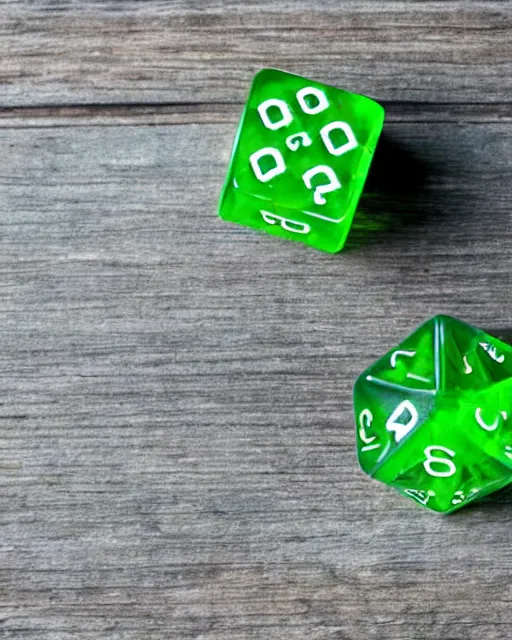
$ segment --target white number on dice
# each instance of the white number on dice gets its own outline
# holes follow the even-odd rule
[[[499,356],[498,357],[497,351],[495,346],[488,343],[487,343],[482,342],[478,344],[488,353],[490,357],[498,363],[503,363],[505,359],[505,357],[503,354]]]
[[[342,186],[332,168],[326,165],[320,165],[307,171],[303,175],[303,179],[305,184],[308,189],[312,189],[312,179],[318,175],[323,174],[329,179],[329,183],[317,186],[314,191],[314,202],[318,205],[323,205],[327,202],[324,195],[338,189]]]
[[[323,142],[327,150],[334,156],[340,156],[357,147],[358,143],[350,126],[348,123],[340,121],[334,121],[322,128],[320,132]],[[347,142],[338,147],[335,147],[330,137],[331,132],[335,130],[342,130],[346,136]]]
[[[456,491],[452,500],[451,503],[454,506],[460,504],[469,498],[472,498],[481,491],[479,488],[473,488],[466,494],[461,490]]]
[[[396,350],[398,351],[393,352],[390,358],[390,364],[392,368],[396,368],[396,363],[399,356],[413,357],[416,355],[416,351]]]
[[[463,357],[464,370],[465,374],[471,374],[473,370],[467,359],[467,355]]]
[[[359,436],[364,445],[361,450],[362,452],[372,450],[380,447],[380,443],[374,443],[376,436],[367,436],[366,429],[370,428],[373,420],[373,415],[369,409],[364,409],[359,415],[358,419],[359,425]]]
[[[452,460],[448,458],[432,455],[432,452],[436,452],[440,451],[446,454],[451,458],[455,456],[455,452],[443,446],[433,445],[425,448],[424,453],[426,459],[423,465],[428,474],[435,477],[451,477],[456,471],[456,466]],[[446,468],[443,470],[435,469],[431,466],[435,463],[437,467],[441,466]]]
[[[309,135],[305,132],[301,132],[290,136],[286,139],[286,144],[288,148],[292,151],[297,151],[301,146],[308,147],[312,145],[312,141]]]
[[[507,413],[504,411],[500,411],[496,418],[492,424],[487,424],[483,419],[481,415],[481,408],[477,408],[475,412],[475,418],[480,427],[485,430],[490,432],[495,430],[498,428],[500,421],[500,416],[503,420],[507,420]]]
[[[392,368],[395,369],[396,367],[397,360],[399,356],[413,357],[416,355],[416,351],[396,350],[398,351],[393,352],[390,358],[390,363]],[[432,381],[430,379],[410,372],[408,372],[406,377],[412,379],[427,383],[429,383]]]
[[[389,417],[386,423],[386,430],[395,433],[395,441],[398,442],[404,438],[416,425],[419,419],[419,415],[414,405],[409,400],[405,400],[400,403]],[[405,424],[397,422],[397,419],[401,417],[405,412],[409,413],[410,417],[407,423]]]
[[[261,209],[261,214],[263,219],[267,224],[271,225],[278,224],[284,229],[293,233],[306,234],[310,233],[311,227],[307,224],[299,222],[262,210]]]
[[[324,93],[319,89],[312,87],[307,87],[297,91],[296,97],[300,105],[303,112],[310,115],[314,115],[323,111],[329,107],[329,103]],[[311,108],[307,103],[305,99],[308,95],[313,95],[318,100],[318,104]]]
[[[285,172],[286,166],[281,153],[275,148],[268,147],[261,149],[250,156],[250,163],[257,178],[261,182],[267,182],[273,178]],[[265,157],[273,157],[276,166],[263,172],[260,166],[260,160]]]
[[[426,506],[431,497],[435,497],[435,492],[431,491],[427,491],[414,489],[404,489],[404,493],[414,499],[422,505]]]

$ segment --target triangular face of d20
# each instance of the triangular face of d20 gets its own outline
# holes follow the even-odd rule
[[[438,362],[437,341],[437,318],[433,318],[422,325],[396,347],[390,351],[367,370],[370,377],[395,386],[405,387],[413,390],[431,392],[437,389],[438,385],[437,366]]]
[[[443,316],[442,321],[441,339],[442,385],[445,390],[452,391],[484,388],[512,377],[512,347],[478,329],[455,318]]]
[[[415,431],[425,425],[434,409],[435,394],[411,389],[370,378],[364,374],[357,379],[354,389],[354,399],[355,419],[357,427],[357,445],[359,462],[364,471],[372,476],[386,459],[393,456],[395,451],[404,444]]]

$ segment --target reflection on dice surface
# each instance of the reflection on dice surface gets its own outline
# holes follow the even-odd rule
[[[436,316],[424,324],[395,348],[359,376],[353,389],[359,463],[367,474],[393,487],[422,505],[439,512],[451,512],[512,482],[512,347],[474,327],[449,316]]]
[[[219,214],[223,219],[259,229],[278,236],[299,241],[329,252],[340,251],[346,239],[383,124],[384,110],[380,105],[368,98],[277,70],[264,69],[255,77],[236,137],[226,182],[220,199]]]

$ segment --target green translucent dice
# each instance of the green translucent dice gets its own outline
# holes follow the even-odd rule
[[[363,470],[372,477],[392,486],[404,495],[433,510],[448,513],[512,482],[512,347],[474,327],[449,316],[436,316],[424,324],[395,348],[364,372],[355,383],[354,396],[358,459]]]
[[[235,141],[229,170],[220,201],[219,214],[223,219],[265,231],[271,234],[298,241],[329,252],[338,252],[345,242],[383,124],[384,110],[380,105],[368,98],[277,70],[264,69],[255,77]]]

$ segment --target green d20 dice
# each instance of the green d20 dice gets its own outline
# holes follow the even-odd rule
[[[358,458],[362,469],[372,477],[396,488],[399,492],[436,511],[451,512],[470,502],[512,482],[512,348],[480,330],[449,316],[436,316],[423,325],[396,347],[359,376],[355,384],[354,395]]]
[[[329,252],[340,251],[346,239],[383,124],[384,110],[380,105],[368,98],[277,70],[264,69],[255,77],[235,141],[229,170],[219,205],[219,215],[223,219],[265,231],[271,234],[298,241]]]

